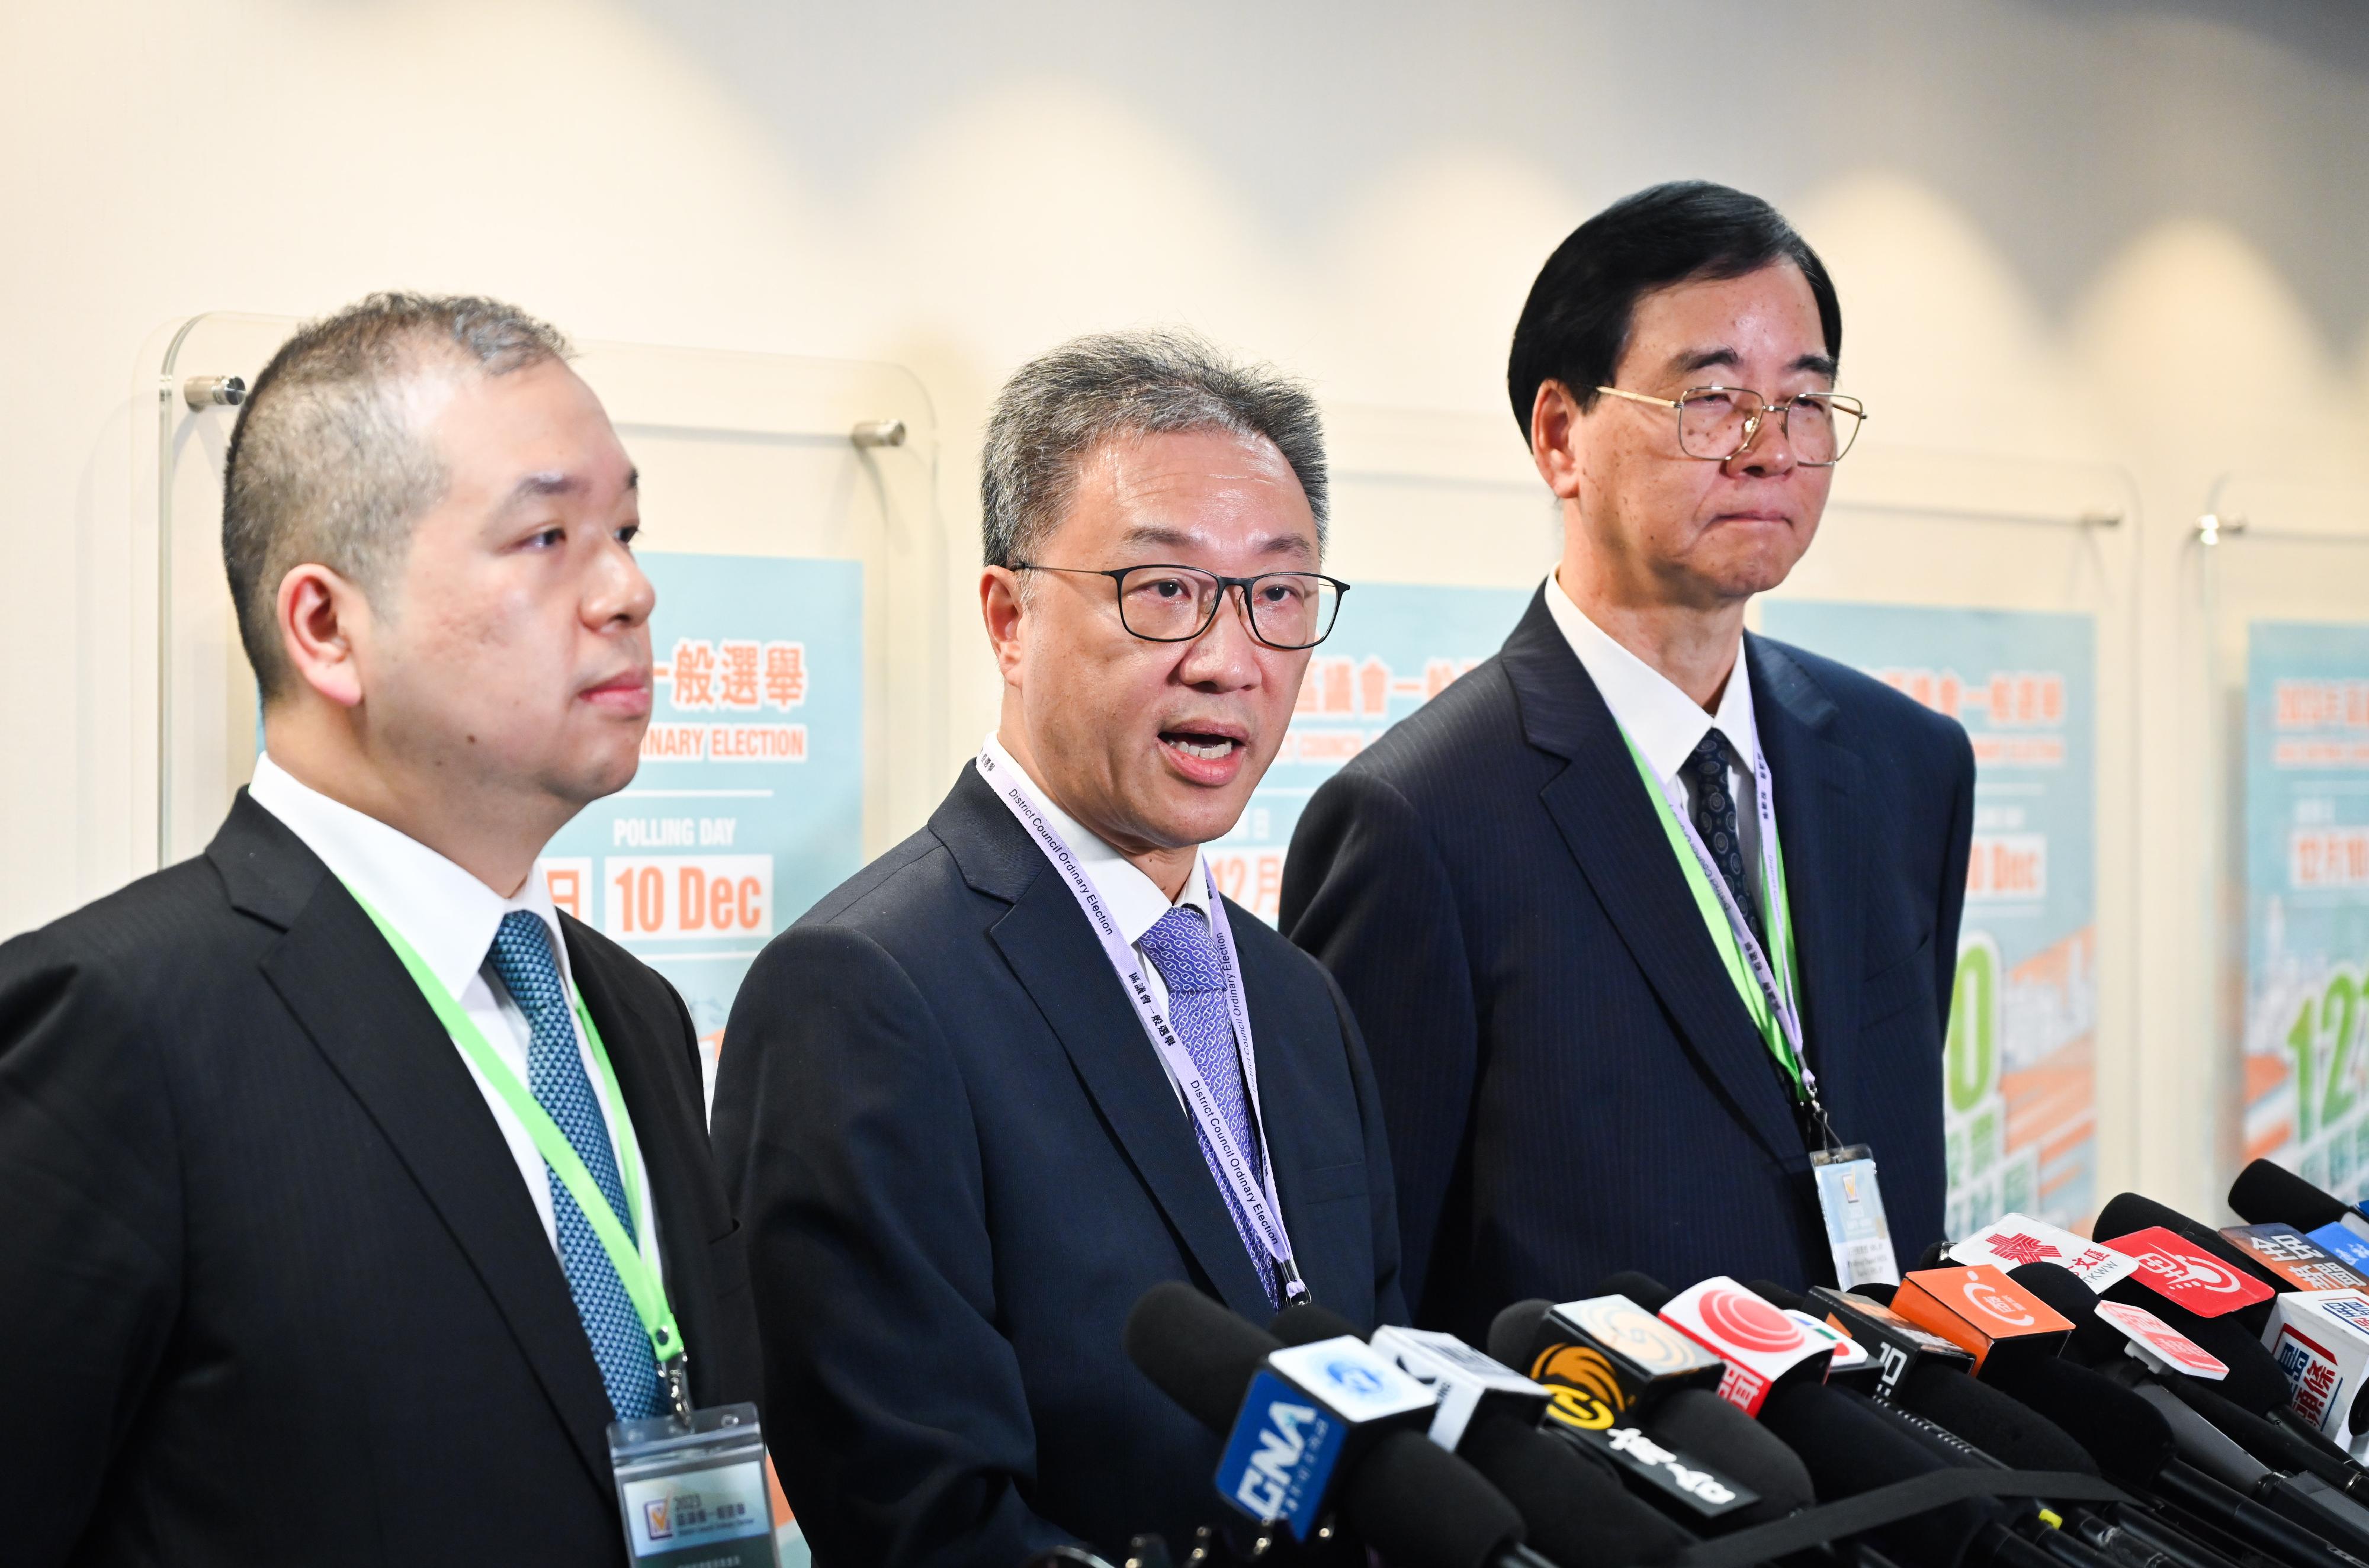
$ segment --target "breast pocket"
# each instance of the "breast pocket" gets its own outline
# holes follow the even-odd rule
[[[1921,1004],[1928,1016],[1936,1015],[1931,933],[1928,933],[1912,953],[1862,979],[1862,1031],[1871,1031],[1893,1022]]]

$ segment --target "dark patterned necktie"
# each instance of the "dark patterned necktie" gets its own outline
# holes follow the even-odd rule
[[[626,1202],[606,1123],[585,1067],[544,921],[527,910],[513,910],[504,915],[491,950],[490,962],[530,1025],[528,1088],[573,1147],[629,1239],[635,1237],[635,1222]],[[658,1378],[652,1343],[598,1234],[564,1184],[546,1165],[561,1265],[616,1415],[626,1421],[661,1413]]]
[[[1712,727],[1683,764],[1688,788],[1692,822],[1742,911],[1753,935],[1766,952],[1768,944],[1761,914],[1744,860],[1738,825],[1737,805],[1731,789],[1730,770],[1736,763],[1733,750],[1721,730]]]
[[[1139,948],[1156,968],[1169,991],[1169,1020],[1217,1103],[1229,1131],[1250,1164],[1254,1180],[1261,1173],[1258,1144],[1252,1135],[1247,1100],[1231,1021],[1222,961],[1213,930],[1199,910],[1182,906],[1170,909],[1139,941]],[[1196,1120],[1196,1139],[1271,1304],[1280,1306],[1272,1258],[1229,1183],[1223,1178],[1221,1159]]]

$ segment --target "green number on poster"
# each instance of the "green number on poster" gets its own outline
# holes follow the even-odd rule
[[[2329,982],[2321,1005],[2321,1025],[2326,1031],[2329,1009],[2340,1006],[2340,1020],[2332,1031],[2331,1048],[2323,1108],[2319,1120],[2323,1129],[2337,1124],[2352,1110],[2357,1097],[2346,1081],[2360,990],[2352,976],[2340,969]]]
[[[2295,1141],[2299,1144],[2307,1143],[2316,1134],[2315,1100],[2317,1086],[2314,1017],[2315,1004],[2307,999],[2303,1004],[2285,1040],[2294,1059],[2297,1124]]]
[[[1996,1056],[1997,968],[1997,952],[1986,941],[1967,945],[1960,954],[1954,979],[1950,1024],[1945,1050],[1945,1074],[1951,1108],[1958,1114],[1967,1113],[1979,1104],[1992,1085]]]

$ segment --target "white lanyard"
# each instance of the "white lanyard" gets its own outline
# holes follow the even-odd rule
[[[1269,1253],[1286,1305],[1310,1298],[1296,1265],[1291,1242],[1282,1220],[1264,1129],[1250,1021],[1233,940],[1214,878],[1203,864],[1210,918],[1224,976],[1224,990],[1254,1135],[1259,1140],[1259,1175],[1254,1179],[1247,1154],[1235,1139],[1191,1053],[1175,1034],[1164,1009],[1153,1001],[1140,961],[1067,842],[1048,818],[1017,769],[1003,769],[985,748],[975,762],[982,777],[1063,876],[1124,986],[1144,1030],[1196,1124],[1218,1156],[1220,1177]]]

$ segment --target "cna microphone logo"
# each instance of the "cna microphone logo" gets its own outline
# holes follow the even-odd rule
[[[2110,1241],[2108,1244],[2138,1262],[2138,1276],[2163,1297],[2202,1317],[2218,1317],[2270,1299],[2274,1293],[2269,1287],[2225,1262],[2197,1249],[2164,1227],[2150,1227]]]

